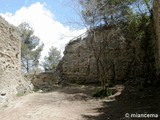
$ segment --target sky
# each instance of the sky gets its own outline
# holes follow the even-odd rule
[[[73,6],[71,1],[69,0],[0,0],[0,15],[11,24],[17,26],[23,22],[27,22],[33,28],[34,32],[34,34],[40,38],[41,44],[43,41],[44,45],[44,49],[42,52],[41,57],[41,61],[48,53],[49,49],[52,46],[56,47],[59,51],[60,50],[62,54],[63,52],[66,44],[73,38],[79,35],[84,33],[86,29],[80,26],[81,22],[79,16],[76,12],[72,7]],[[79,23],[80,21],[80,24],[76,24],[74,23]]]

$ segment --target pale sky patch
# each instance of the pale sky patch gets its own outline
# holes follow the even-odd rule
[[[8,22],[16,26],[17,26],[23,22],[25,22],[29,23],[32,28],[34,29],[35,35],[39,37],[40,39],[44,44],[44,50],[42,51],[42,55],[41,60],[46,54],[47,56],[48,51],[51,46],[58,47],[56,48],[62,52],[64,51],[64,49],[65,45],[73,38],[85,32],[85,29],[78,30],[72,29],[68,26],[65,26],[61,23],[57,21],[54,17],[54,13],[53,13],[45,7],[47,6],[44,2],[43,4],[38,2],[33,4],[28,7],[23,7],[16,11],[14,14],[10,13],[0,13],[1,16],[5,18]]]

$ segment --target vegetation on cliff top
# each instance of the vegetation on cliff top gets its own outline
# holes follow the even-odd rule
[[[133,64],[137,62],[139,63],[143,63],[144,66],[142,71],[144,76],[140,76],[145,79],[145,84],[148,83],[148,79],[150,81],[155,78],[155,72],[154,74],[155,69],[154,65],[155,59],[154,61],[153,44],[153,30],[151,26],[153,26],[152,9],[152,0],[118,0],[120,1],[114,0],[80,0],[80,4],[82,9],[81,12],[82,17],[86,27],[87,25],[88,33],[92,36],[92,40],[90,42],[97,64],[97,72],[98,70],[97,76],[100,80],[102,84],[102,88],[106,91],[106,83],[108,83],[109,84],[113,82],[109,79],[109,72],[110,68],[114,66],[114,58],[113,58],[107,55],[110,55],[105,53],[106,49],[111,39],[112,41],[113,37],[119,35],[113,29],[112,33],[112,37],[106,37],[106,33],[103,32],[105,26],[106,28],[112,26],[119,28],[120,28],[121,34],[123,34],[127,40],[131,43],[134,48],[134,61],[132,61]],[[100,36],[100,40],[98,40],[102,42],[97,42],[97,36]],[[101,30],[98,34],[97,32],[97,28]],[[143,56],[141,56],[140,52],[143,52]],[[129,74],[131,75],[129,76],[135,76],[133,75]],[[99,46],[97,47],[94,46]]]

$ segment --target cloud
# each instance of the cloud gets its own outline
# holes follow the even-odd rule
[[[59,22],[55,20],[54,15],[51,11],[46,8],[47,5],[44,2],[43,4],[38,2],[33,4],[28,7],[23,7],[15,12],[14,14],[10,13],[0,13],[1,16],[5,18],[8,22],[16,26],[18,26],[20,23],[25,22],[29,23],[30,25],[34,30],[34,34],[40,38],[40,40],[45,44],[43,52],[42,50],[42,55],[41,60],[46,54],[47,56],[48,51],[51,46],[58,47],[56,48],[62,51],[63,51],[65,46],[72,38],[77,36],[85,32],[85,29],[78,30],[74,30],[69,27],[70,26],[65,26]]]

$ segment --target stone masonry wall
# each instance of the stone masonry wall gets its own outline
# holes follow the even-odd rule
[[[96,83],[97,81],[96,73],[97,73],[95,66],[95,59],[92,53],[90,48],[87,46],[87,42],[85,38],[84,40],[79,39],[75,41],[74,41],[67,45],[64,52],[64,56],[62,60],[59,64],[57,69],[61,71],[59,72],[62,80],[67,80],[69,82],[86,83]]]
[[[0,17],[0,106],[4,106],[3,105],[8,103],[11,99],[13,99],[16,94],[25,92],[30,88],[28,87],[27,86],[27,82],[25,82],[21,75],[20,68],[21,70],[20,63],[20,49],[21,47],[20,38],[18,35],[15,27],[7,23],[4,19]]]
[[[67,45],[64,52],[64,56],[60,62],[57,68],[57,69],[60,73],[60,77],[63,82],[64,79],[64,81],[83,84],[98,83],[99,81],[97,77],[97,71],[96,60],[93,53],[90,42],[91,38],[91,36],[89,36],[85,38],[78,38],[78,39],[71,42]],[[110,34],[112,37],[112,32],[115,31],[114,35],[118,35],[116,36],[110,39],[110,40],[106,46],[106,57],[107,55],[108,59],[106,59],[106,62],[111,62],[115,65],[109,69],[109,79],[120,80],[124,80],[128,78],[139,77],[141,77],[143,69],[143,62],[136,59],[136,53],[143,54],[141,50],[138,47],[137,43],[132,43],[133,39],[132,41],[125,39],[125,37],[118,28],[113,28],[106,30],[103,31],[107,38]],[[98,51],[98,46],[97,47],[95,43],[93,48],[96,48],[96,46]],[[101,39],[97,34],[97,40]],[[99,44],[98,42],[97,45]]]
[[[59,75],[55,72],[51,71],[53,72],[46,72],[31,74],[27,74],[23,76],[28,80],[31,81],[32,85],[33,84],[35,91],[36,89],[47,90],[52,90],[53,87],[59,83]]]

